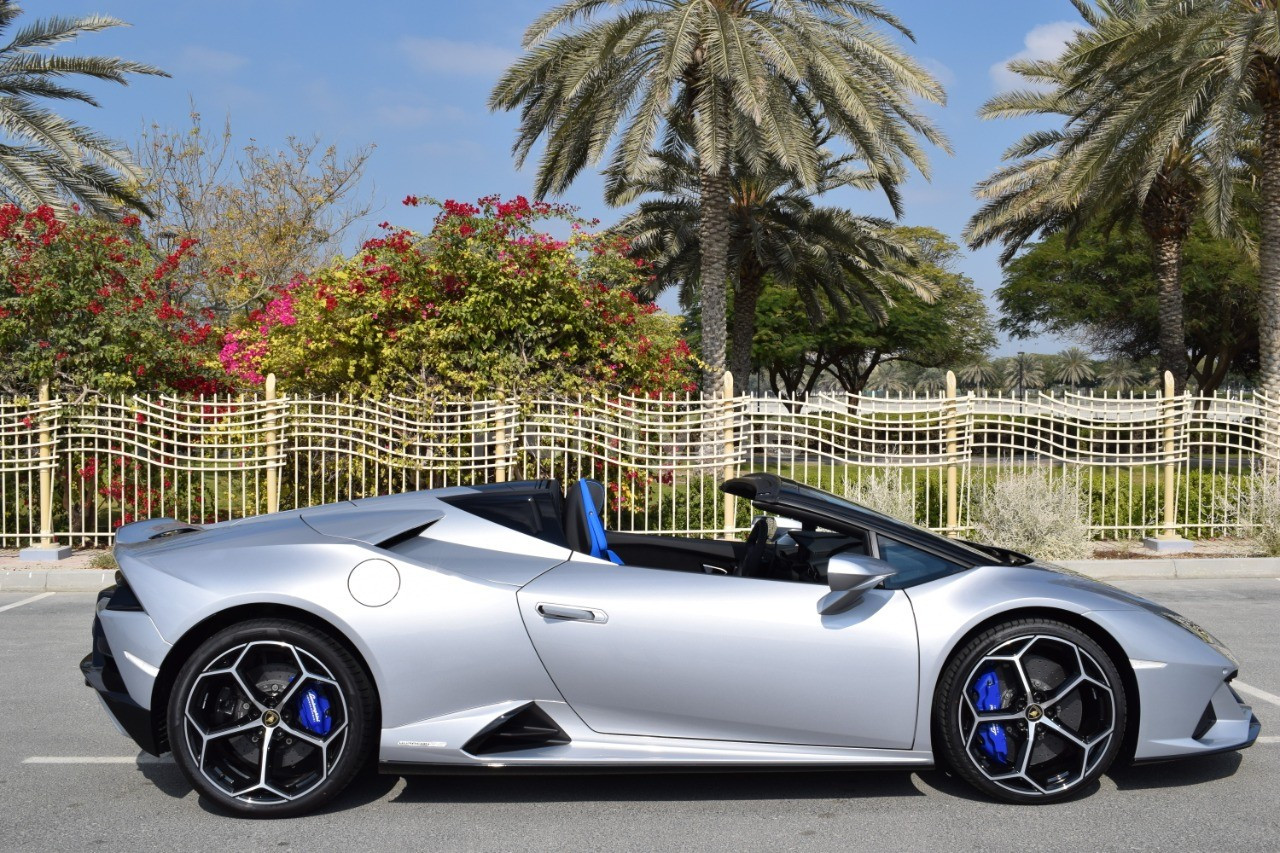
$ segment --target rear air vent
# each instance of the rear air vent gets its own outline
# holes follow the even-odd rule
[[[472,755],[488,755],[569,743],[570,737],[536,704],[531,703],[510,711],[496,719],[477,734],[462,748]]]

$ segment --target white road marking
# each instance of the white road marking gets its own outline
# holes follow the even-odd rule
[[[172,763],[172,758],[147,755],[139,756],[32,756],[23,760],[22,764],[69,765],[118,764],[165,764]]]
[[[31,603],[35,602],[54,595],[54,592],[45,592],[4,606],[0,606],[0,613],[9,610]]]
[[[1233,680],[1230,685],[1241,692],[1253,697],[1270,703],[1280,707],[1280,696],[1265,691],[1241,682],[1238,680]]]
[[[1280,736],[1261,736],[1257,738],[1256,743],[1267,744],[1280,744]]]

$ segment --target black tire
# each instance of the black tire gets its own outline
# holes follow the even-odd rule
[[[169,738],[176,763],[198,793],[221,808],[241,815],[261,817],[292,817],[318,808],[342,792],[371,756],[377,732],[376,698],[367,673],[346,649],[327,634],[308,625],[281,619],[256,619],[228,627],[205,640],[181,667],[171,692],[167,712]]]
[[[932,709],[937,754],[954,773],[991,798],[1018,803],[1049,803],[1076,796],[1107,770],[1122,747],[1127,719],[1127,704],[1123,682],[1114,660],[1091,638],[1072,626],[1052,620],[1022,619],[1002,623],[973,638],[954,653],[942,672]]]

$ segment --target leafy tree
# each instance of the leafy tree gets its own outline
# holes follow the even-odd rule
[[[678,322],[632,294],[649,275],[648,267],[631,259],[625,242],[590,234],[569,209],[519,198],[505,202],[494,195],[473,204],[445,201],[428,238],[388,226],[386,236],[367,241],[356,256],[336,261],[279,289],[275,298],[227,337],[220,357],[229,374],[257,384],[267,372],[276,372],[284,388],[318,392],[491,395],[503,392],[532,395],[591,392],[647,394],[691,389],[695,363],[686,344],[678,336]],[[537,230],[538,223],[550,220],[569,225],[570,237],[561,241]]]
[[[1053,378],[1060,382],[1070,385],[1073,391],[1077,388],[1079,384],[1093,380],[1095,376],[1095,372],[1091,358],[1088,352],[1078,347],[1070,347],[1057,355],[1054,366]]]
[[[1097,229],[1084,231],[1070,247],[1062,233],[1028,245],[1025,251],[1006,266],[1002,285],[995,291],[1001,313],[1000,328],[1022,339],[1044,333],[1083,337],[1094,351],[1135,361],[1147,358],[1158,350],[1160,326],[1158,284],[1149,261],[1151,243],[1139,229],[1117,229],[1107,233]],[[1249,372],[1257,368],[1258,276],[1256,265],[1230,241],[1213,238],[1204,224],[1194,227],[1185,247],[1181,276],[1186,306],[1187,369],[1202,393],[1216,390],[1231,370]]]
[[[825,305],[844,317],[855,303],[878,321],[885,319],[890,282],[907,288],[928,302],[934,294],[928,281],[899,273],[911,256],[910,242],[899,240],[886,220],[855,215],[843,209],[816,205],[814,196],[838,186],[870,187],[870,175],[850,168],[853,157],[835,157],[823,151],[818,186],[807,190],[774,163],[757,175],[740,159],[732,166],[729,265],[733,287],[730,326],[730,367],[737,388],[745,390],[751,370],[751,350],[756,331],[757,304],[767,277],[778,284],[796,289],[811,321],[821,323]],[[624,218],[615,230],[630,240],[636,254],[653,262],[656,278],[646,295],[653,297],[667,286],[680,286],[682,304],[688,309],[699,303],[701,263],[699,170],[697,154],[684,144],[675,150],[654,152],[655,166],[636,190],[663,197],[642,202],[636,211]]]
[[[145,209],[135,189],[141,175],[125,148],[77,122],[62,117],[41,104],[46,100],[71,101],[98,107],[94,96],[69,84],[69,78],[92,78],[126,85],[129,74],[168,76],[152,66],[117,58],[54,55],[49,50],[83,35],[125,25],[117,19],[96,15],[75,18],[51,17],[34,21],[7,37],[23,10],[18,2],[0,0],[0,36],[8,39],[0,49],[0,124],[4,138],[0,140],[0,200],[30,209],[45,205],[64,217],[75,203],[92,213],[115,213],[123,206]]]
[[[1096,10],[1084,0],[1072,0],[1102,36],[1096,50],[1081,56],[1072,71],[1078,80],[1105,79],[1115,94],[1117,120],[1109,131],[1111,139],[1122,133],[1128,142],[1107,161],[1110,172],[1136,174],[1139,186],[1154,187],[1159,173],[1152,166],[1196,144],[1205,145],[1207,175],[1203,185],[1207,219],[1219,234],[1228,234],[1240,212],[1235,200],[1238,168],[1243,162],[1254,175],[1260,204],[1259,385],[1274,398],[1280,398],[1280,25],[1280,0],[1127,0],[1139,14],[1119,17]],[[1098,147],[1104,149],[1108,136],[1099,134]]]
[[[194,296],[224,318],[261,306],[271,291],[330,260],[350,228],[372,210],[371,199],[359,195],[361,179],[373,146],[362,147],[343,157],[334,146],[322,146],[318,139],[287,138],[284,148],[273,150],[252,142],[236,151],[228,118],[219,133],[205,127],[193,104],[189,128],[171,131],[152,125],[138,144],[137,158],[150,178],[143,194],[156,215],[146,228],[152,241],[199,239],[200,252],[186,259],[186,273],[206,286]]]
[[[812,391],[823,374],[829,374],[846,393],[861,394],[879,366],[900,361],[926,367],[945,367],[978,356],[995,343],[982,295],[970,279],[952,268],[960,249],[942,234],[930,228],[898,228],[897,236],[911,245],[918,262],[912,273],[928,282],[938,295],[931,303],[908,291],[896,292],[883,325],[859,309],[842,318],[835,312],[826,312],[827,321],[813,326],[804,322],[805,308],[796,292],[767,286],[757,321],[762,333],[757,338],[753,357],[771,376],[784,380],[781,387],[774,381],[774,389],[792,394]]]
[[[546,141],[535,184],[538,197],[565,190],[585,166],[600,160],[612,144],[606,194],[608,201],[622,204],[643,180],[655,145],[668,150],[686,126],[698,156],[701,246],[700,282],[703,322],[704,393],[717,396],[725,360],[725,319],[731,208],[731,166],[739,158],[758,171],[767,159],[794,176],[797,183],[810,188],[819,181],[819,140],[825,132],[848,142],[896,206],[898,185],[908,163],[927,169],[919,138],[944,145],[942,137],[916,109],[916,99],[939,103],[944,97],[940,83],[875,28],[880,23],[909,38],[911,33],[884,8],[859,0],[757,0],[567,0],[545,13],[525,31],[526,54],[503,75],[490,97],[491,109],[522,109],[514,154],[521,164],[541,137]],[[816,120],[824,133],[813,133]]]
[[[209,316],[189,313],[181,305],[190,285],[176,274],[192,243],[183,243],[169,256],[160,255],[139,235],[137,217],[126,217],[123,225],[83,216],[59,220],[50,206],[25,212],[10,204],[0,206],[0,372],[0,386],[7,394],[30,394],[43,381],[52,381],[64,395],[83,398],[93,392],[117,393],[173,390],[194,393],[214,393],[228,386],[216,363],[216,335]]]

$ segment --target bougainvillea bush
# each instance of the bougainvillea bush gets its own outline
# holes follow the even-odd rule
[[[95,392],[176,391],[190,393],[214,393],[229,385],[216,360],[219,335],[214,332],[210,316],[187,308],[193,286],[180,280],[178,270],[184,256],[193,249],[194,241],[183,241],[172,253],[161,254],[139,236],[136,218],[126,217],[119,223],[78,216],[59,221],[48,206],[25,212],[14,205],[0,206],[0,392],[30,395],[43,380],[49,380],[63,397],[73,398]]]
[[[226,336],[220,358],[229,375],[254,385],[274,371],[284,390],[307,393],[483,395],[593,392],[651,394],[694,389],[695,360],[679,334],[678,322],[632,294],[652,274],[646,264],[627,257],[627,244],[596,234],[568,208],[519,198],[507,202],[493,195],[472,204],[444,201],[427,237],[383,223],[383,236],[367,241],[354,257],[341,259],[278,290],[272,302]],[[542,232],[547,226],[565,231],[563,239]],[[417,206],[420,199],[410,196],[404,203]]]

